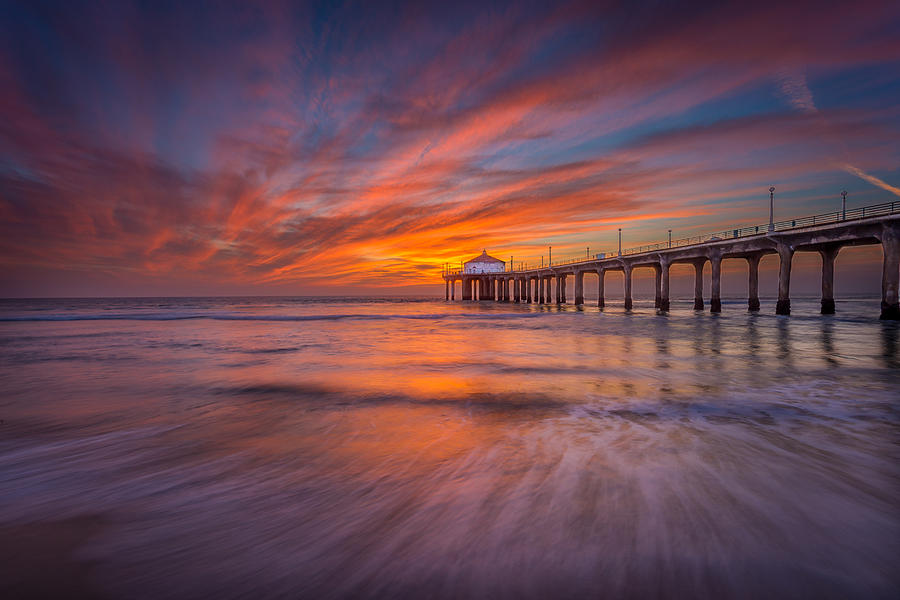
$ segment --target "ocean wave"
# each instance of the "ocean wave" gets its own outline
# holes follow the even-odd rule
[[[418,314],[410,315],[388,314],[364,314],[298,315],[247,315],[231,313],[160,313],[144,314],[112,313],[106,314],[0,316],[0,322],[51,322],[123,320],[148,321],[169,321],[201,319],[235,321],[323,321],[346,320],[421,320],[480,319],[529,318],[540,317],[543,313],[497,313],[475,314]]]

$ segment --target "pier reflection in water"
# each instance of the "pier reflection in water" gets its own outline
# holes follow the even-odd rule
[[[668,316],[656,316],[652,303],[635,302],[635,311],[586,307],[346,300],[209,299],[200,301],[86,301],[74,306],[5,303],[0,310],[0,374],[5,392],[0,401],[0,529],[21,550],[6,558],[4,585],[25,589],[41,575],[65,560],[74,585],[110,596],[437,597],[679,596],[684,597],[897,597],[900,552],[900,431],[897,324],[872,319],[880,299],[839,302],[837,317],[821,317],[818,299],[794,301],[790,318],[728,310],[719,316],[691,311],[692,301],[675,302]]]

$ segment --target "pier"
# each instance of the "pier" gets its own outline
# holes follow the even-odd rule
[[[655,306],[661,313],[670,309],[669,272],[673,264],[691,264],[695,271],[694,310],[704,310],[706,305],[703,295],[703,273],[708,262],[712,281],[709,309],[713,313],[721,312],[721,267],[724,260],[746,260],[749,267],[748,292],[748,311],[760,310],[758,290],[760,260],[769,253],[779,256],[777,315],[790,315],[791,262],[796,252],[818,252],[822,260],[821,314],[835,313],[834,288],[834,265],[840,249],[845,246],[881,244],[883,252],[881,319],[900,320],[900,301],[897,296],[900,283],[900,201],[882,204],[741,228],[673,241],[662,242],[590,257],[553,262],[545,266],[525,266],[516,271],[511,264],[504,272],[476,273],[446,269],[443,274],[446,300],[456,300],[456,283],[460,282],[460,301],[489,300],[498,302],[567,304],[566,281],[570,276],[574,281],[574,305],[584,305],[584,274],[598,274],[598,306],[605,306],[604,282],[606,273],[618,270],[624,274],[624,308],[632,308],[632,274],[637,269],[653,269],[655,276]]]

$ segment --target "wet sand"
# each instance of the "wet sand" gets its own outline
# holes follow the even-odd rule
[[[80,552],[90,539],[100,534],[104,527],[104,518],[94,515],[61,520],[0,527],[0,598],[29,600],[28,599],[63,598],[91,600],[105,599],[93,580],[97,562],[80,556]]]

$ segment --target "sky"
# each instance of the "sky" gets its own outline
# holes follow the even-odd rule
[[[776,186],[776,220],[839,210],[841,189],[847,189],[849,208],[900,199],[900,2],[600,2],[263,2],[0,2],[0,297],[144,295],[443,293],[441,267],[474,257],[484,249],[503,260],[538,261],[552,244],[554,258],[613,250],[619,227],[626,247],[675,238],[767,222],[769,185]],[[861,273],[878,272],[879,248],[849,253]]]

